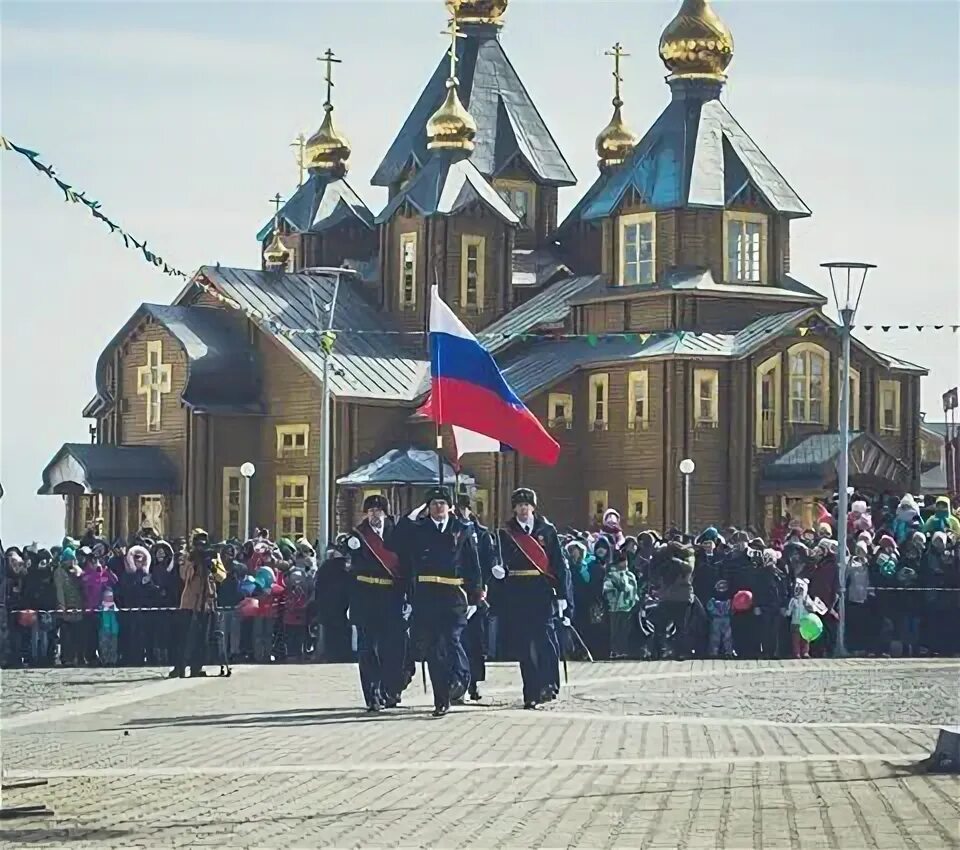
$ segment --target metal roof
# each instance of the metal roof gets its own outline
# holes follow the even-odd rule
[[[157,446],[120,446],[107,444],[65,443],[44,469],[42,475],[43,484],[38,490],[38,495],[54,495],[73,491],[79,486],[87,493],[99,492],[111,495],[128,495],[141,493],[169,493],[178,491],[178,476],[176,468],[167,454]]]
[[[372,229],[374,222],[373,214],[344,178],[333,178],[315,173],[306,180],[280,209],[279,216],[293,232],[322,232],[346,220],[355,219]],[[263,242],[273,234],[274,220],[272,216],[257,234],[257,240]]]
[[[391,450],[372,462],[361,466],[337,480],[337,485],[358,487],[376,485],[429,485],[438,483],[437,451],[409,448],[404,450],[396,449]],[[458,481],[462,484],[470,485],[475,483],[473,477],[461,472],[459,478],[450,463],[443,459],[444,484],[454,484]]]
[[[560,274],[571,275],[571,269],[563,263],[555,252],[547,247],[538,249],[515,249],[512,253],[512,277],[511,282],[513,286],[528,286],[535,287],[544,285],[551,282]]]
[[[929,370],[924,367],[879,351],[873,352],[885,363],[887,367],[893,370],[909,372],[924,376],[929,374]]]
[[[482,174],[493,177],[520,158],[543,183],[555,185],[574,185],[576,179],[497,38],[488,31],[470,29],[457,44],[459,95],[477,124],[473,161]],[[449,60],[445,53],[371,180],[373,185],[387,186],[397,181],[411,165],[420,167],[428,161],[426,126],[429,119],[445,99]]]
[[[112,398],[106,377],[106,367],[116,346],[124,341],[138,325],[148,318],[164,327],[180,344],[186,354],[188,373],[181,400],[194,409],[210,412],[261,413],[261,376],[258,354],[249,343],[243,322],[235,313],[211,307],[142,304],[121,328],[101,354],[96,367],[97,395],[108,403]]]
[[[470,158],[454,158],[442,151],[431,157],[406,187],[393,198],[376,218],[378,224],[388,220],[407,202],[423,216],[450,215],[473,203],[481,203],[509,224],[518,225],[520,220],[517,215],[480,172]]]
[[[719,88],[688,83],[674,86],[674,97],[622,165],[601,176],[595,189],[591,190],[592,201],[584,206],[580,214],[585,221],[612,215],[628,191],[632,189],[654,209],[685,207],[723,208],[747,186],[753,187],[773,209],[791,217],[810,216],[810,210],[718,98]]]
[[[571,312],[570,302],[575,295],[593,283],[600,276],[571,277],[559,281],[512,310],[478,334],[479,340],[492,354],[516,342],[510,337],[525,333],[540,325],[562,322]]]
[[[808,301],[817,304],[826,304],[826,298],[811,288],[788,276],[784,276],[778,286],[767,284],[737,284],[719,283],[713,278],[711,270],[699,267],[675,267],[666,272],[662,281],[652,284],[642,284],[623,286],[612,284],[606,279],[599,280],[592,286],[579,294],[573,304],[584,304],[607,300],[616,300],[665,291],[690,291],[720,295],[741,295],[753,298],[770,298]]]
[[[352,276],[347,273],[341,283],[333,325],[338,335],[332,356],[331,391],[338,397],[376,400],[409,401],[414,399],[422,379],[429,372],[429,360],[408,353],[402,346],[402,340],[384,314],[366,300]],[[325,310],[333,298],[335,274],[295,274],[235,268],[204,266],[198,272],[217,288],[246,308],[258,311],[279,324],[294,329],[317,329],[317,314],[322,328],[328,321]],[[267,322],[261,322],[260,329],[273,335],[307,371],[319,380],[323,378],[324,359],[318,334],[275,334]],[[316,314],[310,294],[316,298]]]
[[[744,357],[781,334],[792,330],[803,321],[819,313],[816,308],[805,308],[796,311],[773,314],[759,318],[735,334],[733,338],[733,353],[735,357]]]

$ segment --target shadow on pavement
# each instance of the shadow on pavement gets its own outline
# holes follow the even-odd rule
[[[134,726],[142,729],[185,726],[190,727],[204,726],[235,727],[264,726],[330,725],[353,722],[371,722],[422,719],[429,718],[431,710],[427,708],[411,709],[402,708],[382,711],[376,714],[368,713],[362,708],[346,708],[338,707],[299,709],[243,714],[239,713],[179,716],[164,718],[135,718],[126,722],[125,726]]]
[[[0,841],[10,842],[13,847],[35,844],[39,845],[44,844],[48,845],[76,841],[96,842],[122,838],[135,834],[132,830],[118,829],[104,829],[84,827],[66,828],[50,827],[52,828],[0,829]]]

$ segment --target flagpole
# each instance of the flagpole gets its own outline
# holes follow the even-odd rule
[[[443,459],[442,455],[443,443],[441,430],[442,414],[440,383],[438,380],[436,386],[436,409],[435,413],[436,433],[436,446],[438,478],[438,483],[441,488],[445,486],[443,467]],[[434,270],[435,280],[434,286],[439,294],[439,278],[436,265]],[[437,365],[439,374],[439,346],[437,346]],[[431,315],[433,308],[433,300],[431,296]]]

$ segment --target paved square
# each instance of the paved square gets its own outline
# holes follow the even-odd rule
[[[929,753],[939,724],[960,721],[960,662],[952,660],[827,661],[602,663],[570,665],[571,684],[558,702],[537,713],[520,709],[518,673],[513,665],[491,665],[483,705],[458,708],[440,721],[428,717],[432,702],[415,680],[400,709],[370,718],[361,709],[356,668],[338,665],[240,667],[230,679],[164,681],[160,670],[78,670],[4,671],[0,704],[4,782],[48,778],[48,786],[5,792],[3,805],[45,803],[56,812],[54,818],[0,822],[0,847],[227,847],[794,848],[960,848],[960,786],[954,777],[915,776],[896,769]]]

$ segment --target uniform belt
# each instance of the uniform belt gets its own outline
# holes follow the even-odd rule
[[[508,574],[508,576],[524,576],[526,577],[539,576],[543,575],[540,570],[536,569],[527,569],[523,570],[511,570]]]
[[[454,586],[462,586],[464,582],[462,578],[427,575],[420,575],[417,580],[421,583],[429,583]]]
[[[393,579],[375,577],[363,575],[356,575],[357,581],[368,584],[376,585],[393,586]]]

